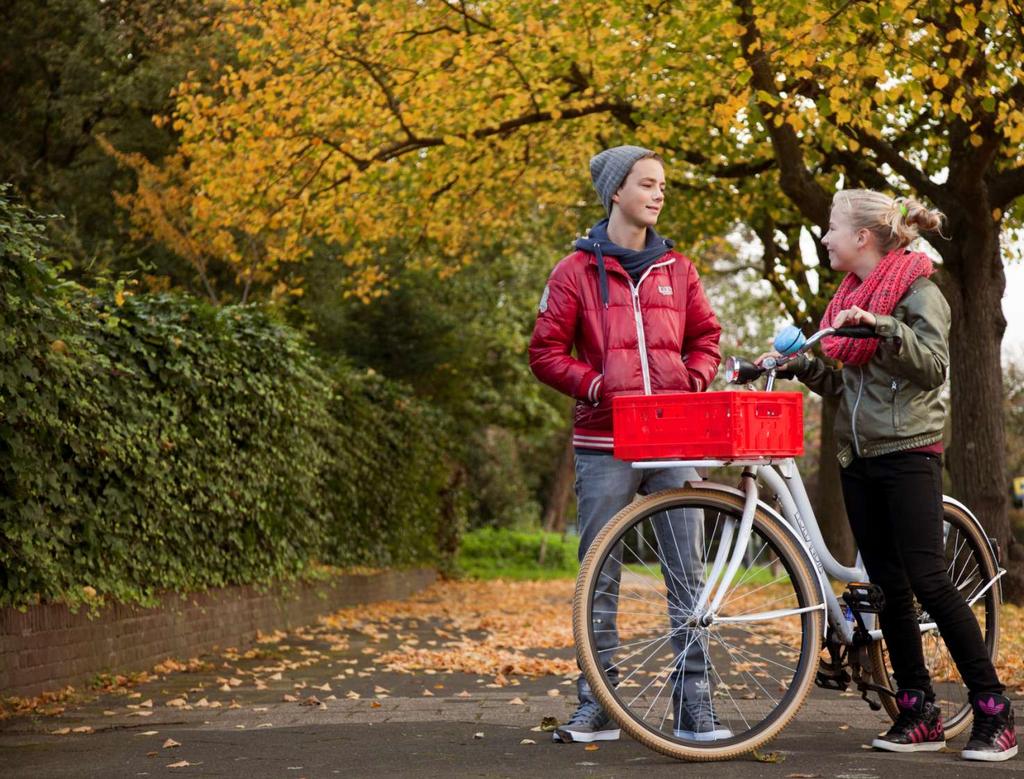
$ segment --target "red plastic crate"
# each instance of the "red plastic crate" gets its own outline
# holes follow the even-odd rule
[[[656,459],[722,459],[765,456],[780,457],[798,456],[804,454],[803,396],[795,392],[720,392],[619,396],[613,398],[613,421],[614,453],[617,458],[630,461]]]

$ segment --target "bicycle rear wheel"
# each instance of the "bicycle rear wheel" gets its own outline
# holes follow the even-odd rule
[[[975,522],[959,507],[946,503],[944,507],[944,537],[947,571],[954,584],[963,594],[977,619],[990,655],[995,662],[998,647],[999,627],[1000,588],[998,582],[993,581],[999,570],[998,564],[991,552],[986,538]],[[919,622],[926,627],[921,632],[925,660],[942,714],[947,738],[954,738],[966,729],[972,720],[972,712],[967,689],[933,620],[915,600]],[[872,646],[876,683],[895,691],[896,686],[884,641],[877,641]],[[883,695],[882,700],[889,715],[895,720],[899,712],[893,696]]]
[[[708,598],[700,599],[709,581],[720,581],[738,536],[744,505],[743,497],[730,490],[696,486],[653,494],[628,506],[611,520],[594,541],[581,564],[574,601],[574,633],[581,669],[604,710],[631,736],[658,752],[680,759],[707,760],[731,758],[753,750],[776,736],[800,708],[815,678],[823,631],[824,609],[822,591],[810,560],[791,530],[759,507],[754,515],[750,536],[730,585],[723,590],[715,613],[707,611]]]

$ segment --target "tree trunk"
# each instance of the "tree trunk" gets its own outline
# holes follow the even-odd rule
[[[852,565],[856,557],[855,545],[846,514],[840,483],[840,466],[836,456],[837,446],[834,430],[834,423],[840,401],[840,397],[822,397],[821,405],[820,451],[816,489],[813,498],[813,507],[824,539],[829,550],[838,561],[846,565]]]
[[[465,469],[460,463],[453,463],[450,467],[448,482],[440,491],[440,509],[441,519],[437,526],[438,570],[442,578],[450,578],[456,569],[456,561],[464,525],[464,518],[462,510],[462,491],[465,483],[466,473]]]
[[[568,506],[573,493],[575,474],[572,435],[571,429],[560,454],[542,520],[542,526],[545,531],[554,532],[563,532],[566,523]]]
[[[573,493],[575,476],[574,457],[572,439],[572,430],[570,429],[565,444],[560,453],[542,520],[542,528],[544,532],[564,532],[566,523],[568,506]],[[546,551],[546,534],[542,539],[537,564],[543,565]]]
[[[1000,303],[1006,284],[1000,255],[999,224],[988,218],[983,222],[964,219],[954,224],[952,239],[944,248],[948,251],[947,272],[940,279],[951,310],[950,377],[952,430],[948,445],[947,460],[955,497],[963,501],[977,516],[989,536],[998,539],[1007,576],[1003,579],[1006,598],[1019,602],[1024,596],[1024,566],[1017,562],[1023,555],[1011,532],[1007,508],[1006,473],[1006,442],[1004,420],[1001,345],[1006,323]]]

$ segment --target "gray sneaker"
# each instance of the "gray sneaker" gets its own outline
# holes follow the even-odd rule
[[[673,693],[674,733],[677,738],[698,741],[710,741],[733,737],[733,733],[719,722],[714,710],[711,685],[705,677],[691,674],[684,676],[682,685]]]
[[[618,740],[620,736],[620,729],[615,725],[597,702],[591,701],[585,701],[580,703],[578,707],[568,722],[555,730],[552,735],[552,740],[557,743],[588,742]]]

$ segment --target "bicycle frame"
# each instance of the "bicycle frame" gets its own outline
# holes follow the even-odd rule
[[[824,608],[826,612],[825,631],[830,627],[841,644],[852,645],[854,640],[854,623],[846,617],[842,607],[830,584],[833,579],[843,583],[869,581],[858,552],[855,568],[846,566],[838,562],[827,548],[796,463],[794,459],[753,458],[732,460],[678,460],[640,461],[632,463],[632,468],[643,469],[679,467],[710,468],[729,466],[744,466],[743,480],[744,511],[736,529],[734,521],[723,529],[723,539],[697,603],[697,612],[702,613],[705,624],[752,621],[752,617],[742,618],[717,617],[716,613],[740,564],[751,534],[754,513],[758,507],[777,518],[790,528],[812,562],[822,594],[822,602],[813,606],[754,615],[759,621]],[[757,484],[758,477],[779,501],[781,514],[761,500]],[[997,573],[968,603],[973,606],[1007,571],[1000,566]],[[876,614],[863,614],[870,637],[877,642],[882,632],[875,626]],[[702,485],[735,493],[737,489],[721,483],[703,480]],[[976,518],[961,504],[943,496],[943,500],[962,508],[976,522]],[[936,629],[935,623],[922,623],[921,633]]]

